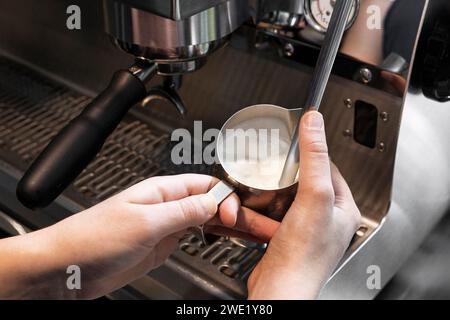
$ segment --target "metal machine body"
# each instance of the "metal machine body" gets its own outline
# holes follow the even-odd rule
[[[125,51],[137,57],[141,57],[157,62],[160,74],[181,74],[197,70],[205,63],[206,57],[226,42],[228,36],[248,19],[248,2],[236,0],[228,1],[201,1],[197,3],[182,1],[172,1],[169,17],[158,15],[157,12],[164,12],[163,8],[169,2],[156,1],[150,5],[143,1],[116,1],[104,0],[105,31],[112,36],[114,42]]]
[[[11,151],[11,157],[1,158],[1,205],[6,212],[32,229],[45,226],[95,203],[135,182],[152,175],[187,171],[208,172],[202,165],[147,171],[136,165],[123,165],[135,176],[125,183],[125,177],[107,182],[115,188],[96,189],[91,180],[101,173],[113,150],[129,147],[133,141],[159,134],[149,144],[169,138],[172,129],[182,127],[193,130],[193,121],[202,120],[204,128],[219,128],[228,117],[245,106],[266,102],[293,109],[302,105],[323,34],[305,19],[305,1],[247,1],[245,6],[235,1],[198,1],[191,7],[192,1],[108,1],[104,2],[78,1],[85,14],[86,28],[77,32],[63,30],[59,20],[48,26],[49,17],[55,16],[68,1],[45,0],[42,6],[50,8],[48,13],[35,18],[26,10],[19,10],[21,1],[11,5],[0,2],[0,51],[2,55],[38,71],[46,77],[75,91],[92,96],[102,88],[113,70],[130,65],[134,58],[117,50],[106,40],[100,16],[105,13],[106,29],[124,51],[156,62],[162,75],[184,74],[183,86],[177,91],[190,111],[185,119],[178,119],[165,101],[154,101],[145,108],[131,110],[132,121],[125,120],[124,129],[135,124],[139,130],[117,129],[102,152],[66,192],[50,207],[34,213],[20,206],[13,196],[15,184],[32,159],[18,157],[7,144],[0,144],[1,150]],[[331,157],[348,181],[363,216],[364,226],[359,230],[342,262],[322,292],[321,298],[374,298],[380,290],[367,288],[368,267],[380,266],[383,287],[450,207],[450,150],[448,144],[450,112],[448,104],[431,99],[420,80],[429,38],[438,12],[450,12],[446,1],[417,0],[418,10],[408,18],[391,9],[392,0],[360,0],[358,4],[358,15],[351,19],[321,110],[324,114]],[[233,298],[245,296],[245,279],[263,253],[257,249],[243,247],[226,239],[217,239],[206,249],[191,235],[183,240],[178,251],[158,270],[110,297],[165,298],[212,297]],[[367,31],[367,12],[371,5],[378,5],[384,17],[390,17],[393,26]],[[156,162],[155,154],[141,147],[132,150],[136,159]],[[401,21],[411,32],[408,37],[394,32],[396,21]],[[216,33],[204,34],[201,21],[209,21]],[[7,17],[17,11],[27,23],[21,27],[16,20]],[[408,48],[405,53],[396,50],[399,39],[413,38],[401,46]],[[68,62],[60,56],[78,51],[78,58]],[[29,41],[45,31],[49,35],[38,42]],[[0,99],[1,110],[7,110],[8,103]],[[157,85],[161,80],[156,76],[149,85]],[[34,158],[42,148],[37,148],[29,157]],[[217,51],[227,39],[229,45]],[[154,34],[158,29],[164,37]],[[150,28],[156,25],[166,28]]]

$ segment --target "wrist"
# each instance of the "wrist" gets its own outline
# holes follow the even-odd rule
[[[282,266],[270,266],[264,261],[260,262],[267,265],[257,266],[248,281],[248,298],[252,300],[307,300],[316,299],[319,295],[322,288],[328,279],[328,276],[314,270],[309,270],[304,266],[308,265],[303,263],[291,266],[287,263]]]
[[[301,271],[293,272],[282,270],[277,270],[277,274],[265,277],[263,274],[254,285],[249,288],[248,298],[251,300],[312,300],[317,298],[320,292],[321,286],[319,281],[305,277],[300,274]]]
[[[2,263],[0,278],[0,283],[2,283],[2,287],[0,291],[0,296],[19,299],[28,298],[61,298],[61,290],[55,289],[65,284],[64,275],[58,278],[54,276],[56,272],[56,261],[58,253],[53,250],[53,246],[46,235],[45,229],[28,234],[2,240],[1,250],[3,255],[9,258]]]

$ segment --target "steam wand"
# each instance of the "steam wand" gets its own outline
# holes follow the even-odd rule
[[[298,121],[307,111],[314,110],[319,110],[320,105],[330,76],[334,62],[338,52],[342,38],[346,28],[348,18],[352,8],[353,0],[337,0],[331,19],[318,59],[311,82],[308,96],[305,102],[303,112]],[[293,184],[297,175],[299,167],[299,126],[297,125],[293,136],[288,155],[285,162],[279,184],[283,187]]]

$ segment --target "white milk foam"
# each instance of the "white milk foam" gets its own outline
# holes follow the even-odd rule
[[[247,186],[263,190],[275,190],[285,186],[279,186],[279,181],[289,149],[291,139],[289,130],[286,124],[281,119],[275,118],[255,118],[241,123],[233,130],[228,130],[224,133],[223,142],[224,148],[222,165],[227,172],[239,182]]]

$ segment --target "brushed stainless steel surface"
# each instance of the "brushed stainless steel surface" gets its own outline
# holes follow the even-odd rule
[[[287,28],[296,28],[301,22],[302,17],[298,14],[293,14],[289,12],[283,11],[275,11],[268,15],[267,19],[264,19],[268,21],[266,22],[276,27]]]
[[[292,14],[300,15],[304,13],[304,0],[263,0],[260,4],[261,11],[265,13],[278,12],[276,11],[286,12]]]
[[[425,1],[423,0],[400,1],[382,0],[360,0],[355,2],[355,12],[350,19],[347,31],[343,39],[340,52],[364,64],[380,67],[391,52],[399,54],[408,64],[410,61],[418,26]],[[305,4],[305,13],[300,16],[286,12],[260,17],[258,27],[278,37],[304,42],[320,46],[323,42],[326,29],[318,23],[312,16],[310,5],[311,0],[307,0]]]
[[[383,224],[370,240],[360,248],[357,252],[339,272],[332,278],[322,296],[324,299],[333,298],[349,298],[369,299],[375,297],[380,290],[371,290],[367,288],[366,281],[368,277],[367,268],[372,265],[380,266],[382,286],[386,284],[397,270],[406,260],[411,252],[415,250],[437,222],[450,207],[450,174],[448,167],[450,152],[448,141],[450,134],[450,128],[447,124],[450,120],[450,104],[434,102],[424,97],[422,93],[411,90],[408,94],[405,102],[395,164],[392,197],[390,206]]]
[[[228,0],[194,0],[196,1],[188,0],[153,0],[149,1],[141,0],[120,0],[124,3],[127,3],[150,12],[172,19],[177,20],[183,19],[205,10],[220,3],[227,1]]]
[[[259,6],[259,10],[260,16],[257,18],[260,20],[266,20],[273,25],[281,27],[294,28],[302,21],[302,17],[304,13],[304,0],[261,0]]]
[[[223,1],[205,10],[183,19],[174,20],[137,8],[118,0],[104,0],[105,27],[107,32],[115,39],[118,46],[127,52],[139,57],[144,57],[160,64],[176,63],[178,68],[190,72],[201,66],[194,63],[187,63],[186,61],[199,59],[204,57],[223,45],[228,35],[241,25],[249,16],[248,1],[234,0]],[[177,72],[172,71],[172,73],[180,73],[179,69]],[[165,73],[170,73],[166,69]]]
[[[72,86],[77,85],[79,90],[93,94],[106,86],[114,70],[128,67],[133,61],[133,57],[124,53],[120,50],[113,50],[113,45],[104,34],[103,13],[102,2],[96,1],[80,0],[78,3],[83,13],[83,25],[81,31],[71,31],[65,28],[65,9],[72,3],[68,0],[62,0],[58,2],[54,0],[41,0],[38,5],[30,6],[28,0],[17,0],[13,2],[0,2],[0,36],[3,40],[1,50],[16,58],[20,58],[45,72],[58,76],[60,81],[66,81]],[[340,52],[354,59],[370,66],[378,66],[382,64],[385,57],[383,53],[383,44],[386,33],[384,28],[371,30],[367,30],[367,14],[360,14],[351,28],[346,32]],[[363,0],[361,4],[361,12],[367,12],[372,4],[381,8],[381,21],[386,21],[393,1],[388,0]],[[418,21],[414,13],[408,22],[406,16],[400,17],[404,23],[398,28],[389,31],[390,34],[396,34],[399,29],[408,29],[412,34],[416,32]],[[303,38],[295,39],[281,32],[277,36],[292,41],[305,42]],[[297,55],[292,58],[298,60],[307,48],[296,48]],[[257,7],[258,0],[249,0],[250,7]],[[412,0],[420,12],[420,5],[416,5],[424,0]],[[38,10],[38,6],[47,10],[41,10],[39,15],[32,14]],[[67,59],[77,52],[77,59]],[[395,14],[391,20],[396,20]],[[262,103],[256,101],[250,104]],[[409,39],[400,39],[404,42]],[[65,51],[67,55],[60,54]],[[283,84],[290,86],[294,84]]]
[[[450,208],[450,172],[448,168],[450,153],[448,138],[450,134],[450,128],[447,124],[450,120],[450,103],[440,103],[427,99],[423,94],[422,90],[417,88],[414,83],[408,83],[408,92],[403,103],[403,108],[400,132],[396,149],[396,157],[394,165],[392,192],[390,204],[384,221],[370,239],[358,249],[329,282],[322,295],[324,299],[335,298],[348,299],[352,298],[365,299],[374,298],[380,290],[371,290],[367,287],[368,267],[377,265],[381,271],[381,285],[384,286],[407,259],[411,252],[415,250],[434,226]],[[434,24],[432,8],[439,10],[439,3],[427,1],[425,23]],[[412,69],[421,69],[424,56],[417,56]],[[428,42],[425,34],[419,44],[419,50]]]

